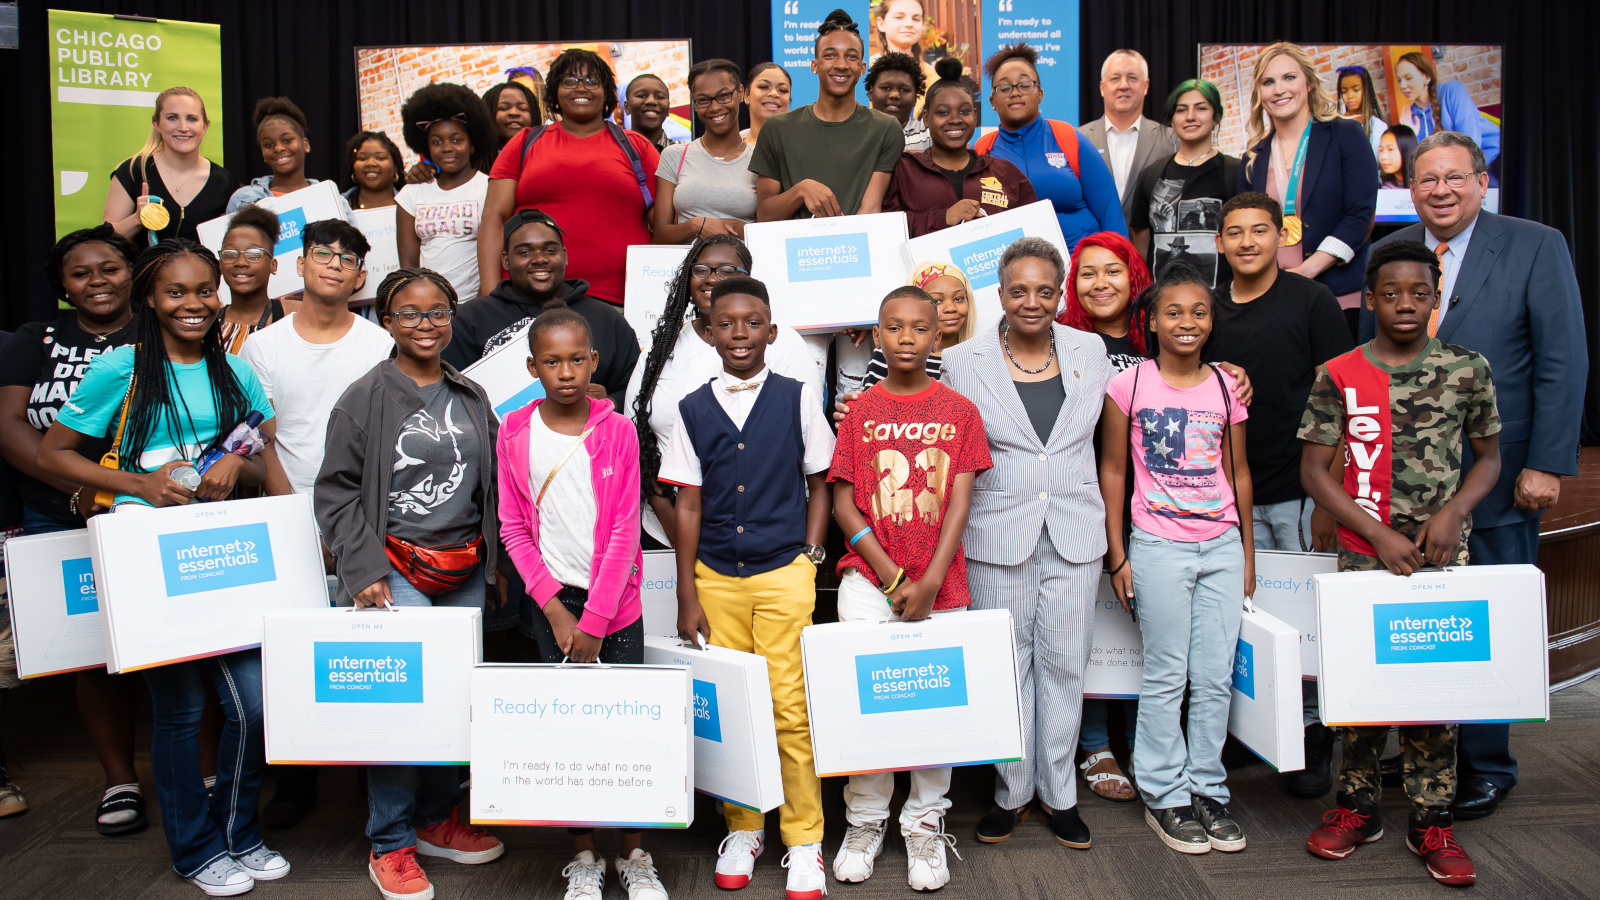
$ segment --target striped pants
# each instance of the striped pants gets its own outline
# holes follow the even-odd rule
[[[1068,809],[1076,805],[1075,759],[1082,707],[1083,677],[1092,642],[1093,603],[1102,567],[1101,561],[1075,565],[1058,554],[1051,541],[1048,527],[1043,527],[1034,554],[1020,565],[995,565],[968,558],[968,580],[973,609],[1008,609],[1012,615],[1017,654],[1025,760],[997,765],[996,803],[1006,809],[1019,809],[1037,796],[1051,809]]]

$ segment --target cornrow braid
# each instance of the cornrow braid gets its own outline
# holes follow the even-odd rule
[[[666,362],[671,355],[679,334],[693,307],[692,285],[692,269],[702,253],[709,247],[724,245],[732,247],[747,270],[751,268],[754,260],[744,242],[732,235],[718,234],[695,239],[669,286],[666,304],[652,334],[651,349],[645,361],[639,392],[634,402],[634,417],[640,446],[642,499],[647,501],[654,496],[673,497],[672,488],[657,484],[662,457],[658,441],[650,424],[655,390]]]
[[[379,285],[376,291],[377,309],[380,319],[388,316],[393,298],[397,293],[417,280],[424,280],[439,288],[445,295],[453,313],[458,307],[458,295],[452,284],[445,277],[430,269],[422,268],[400,268],[387,275]]]

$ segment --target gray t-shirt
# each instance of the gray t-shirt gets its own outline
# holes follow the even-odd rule
[[[441,378],[438,382],[420,388],[424,406],[403,423],[395,448],[388,507],[388,533],[422,547],[470,541],[481,531],[479,454],[481,438],[460,395],[451,391],[448,380]]]
[[[749,144],[741,144],[741,154],[729,160],[715,159],[698,140],[688,144],[675,144],[662,151],[656,176],[674,184],[673,201],[677,224],[699,216],[754,222],[756,216],[756,175],[747,169],[754,150]]]

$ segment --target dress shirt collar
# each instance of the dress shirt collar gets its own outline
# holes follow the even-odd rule
[[[729,395],[725,388],[754,383],[760,385],[764,383],[771,371],[770,367],[763,365],[762,369],[754,376],[748,379],[741,379],[723,370],[719,371],[715,380],[715,390],[722,392],[725,395]],[[757,390],[747,392],[753,395],[759,392],[758,388]]]
[[[1449,245],[1449,252],[1458,260],[1463,259],[1478,220],[1482,213],[1474,217],[1463,231],[1444,242]],[[1425,245],[1431,250],[1435,250],[1441,240],[1425,227]]]
[[[1125,130],[1118,129],[1112,122],[1108,116],[1104,117],[1105,128],[1107,135],[1125,135],[1139,132],[1143,119],[1142,115],[1135,119],[1133,123]]]

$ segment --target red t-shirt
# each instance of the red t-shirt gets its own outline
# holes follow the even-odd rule
[[[905,568],[907,580],[921,580],[930,564],[949,502],[949,489],[958,473],[986,471],[992,465],[981,417],[975,405],[957,392],[935,381],[927,391],[908,396],[890,394],[880,382],[859,396],[840,425],[829,481],[845,480],[853,484],[855,505],[873,529],[873,535],[897,566]],[[970,606],[964,554],[959,545],[933,603],[936,610]],[[852,567],[882,589],[878,575],[860,555],[852,550],[838,562],[838,572]]]
[[[502,150],[490,173],[491,179],[516,179],[515,209],[538,208],[556,220],[566,234],[565,244],[568,256],[565,278],[587,280],[590,295],[618,304],[623,304],[626,246],[651,243],[644,200],[628,158],[607,129],[586,138],[573,137],[558,124],[548,125],[534,144],[525,167],[522,162],[523,140],[514,137]],[[659,162],[659,152],[646,138],[632,131],[625,132],[641,158],[648,188],[654,196],[654,173]]]

